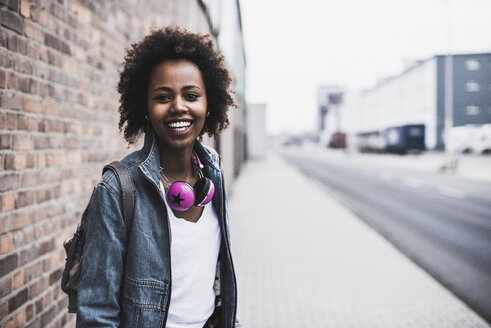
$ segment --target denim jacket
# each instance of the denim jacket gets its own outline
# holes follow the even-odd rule
[[[153,131],[146,134],[143,148],[125,157],[122,161],[129,169],[136,191],[136,200],[131,232],[128,240],[121,208],[120,188],[116,177],[112,171],[107,171],[93,193],[90,203],[90,212],[82,268],[82,277],[78,292],[77,327],[165,327],[170,300],[171,288],[170,231],[166,208],[159,189],[159,171],[160,159],[159,150]],[[223,328],[231,328],[240,326],[236,320],[236,282],[230,249],[228,224],[227,203],[223,177],[219,164],[219,156],[215,151],[202,145],[196,140],[195,149],[204,167],[203,173],[212,180],[215,186],[215,193],[212,202],[218,217],[222,236],[217,272],[222,307],[221,320]]]

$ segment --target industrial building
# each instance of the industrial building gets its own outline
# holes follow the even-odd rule
[[[342,119],[327,115],[327,120],[340,122],[340,130],[347,133],[353,142],[353,136],[368,135],[372,136],[376,134],[381,136],[383,131],[389,128],[411,125],[423,125],[425,132],[425,147],[429,150],[440,150],[444,148],[445,103],[451,103],[451,126],[482,125],[491,123],[491,53],[480,53],[478,54],[453,54],[450,59],[448,55],[436,55],[428,59],[416,62],[398,75],[385,79],[373,88],[357,93],[351,92],[344,95],[342,104],[336,116],[341,115]],[[450,80],[446,76],[446,62],[449,58],[452,69]],[[451,80],[451,87],[444,86]],[[324,122],[324,126],[330,126]]]

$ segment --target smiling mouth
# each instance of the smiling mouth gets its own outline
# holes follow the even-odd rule
[[[176,132],[183,132],[192,125],[192,122],[190,121],[175,121],[167,123],[167,126],[171,129]]]

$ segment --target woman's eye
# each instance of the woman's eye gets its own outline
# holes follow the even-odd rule
[[[188,93],[190,94],[186,94],[186,98],[191,101],[193,101],[199,98],[199,95],[194,93]]]
[[[155,97],[155,101],[156,100],[160,102],[167,102],[171,99],[170,98],[168,95],[160,94],[162,95],[158,95]]]

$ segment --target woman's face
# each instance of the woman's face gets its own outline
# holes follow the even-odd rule
[[[203,128],[207,111],[207,100],[205,86],[199,69],[193,62],[186,60],[167,60],[155,66],[151,72],[147,93],[147,103],[150,122],[163,147],[178,150],[192,148],[195,140],[199,135]]]

